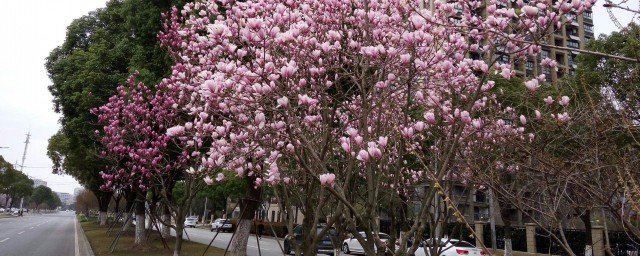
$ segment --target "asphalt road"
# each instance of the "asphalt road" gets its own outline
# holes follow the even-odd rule
[[[75,215],[70,212],[59,212],[61,213],[42,214],[24,213],[25,217],[5,218],[0,218],[0,255],[7,256],[39,256],[43,255],[62,256],[71,256],[76,255]]]
[[[191,241],[192,241],[208,245],[217,232],[212,232],[208,230],[199,228],[186,228],[186,235],[182,235],[184,239],[187,240],[187,234]],[[264,237],[259,240],[260,252],[262,256],[279,256],[283,255],[278,243],[275,239],[268,237]],[[212,244],[213,247],[224,249],[226,248],[231,238],[232,233],[226,233],[220,232]],[[253,234],[249,239],[247,251],[247,255],[259,255],[258,250],[258,242]],[[175,235],[175,231],[172,229],[172,235]],[[279,239],[281,244],[283,239]]]

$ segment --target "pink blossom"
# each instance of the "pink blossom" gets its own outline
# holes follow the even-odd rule
[[[359,146],[363,144],[363,137],[359,135],[358,135],[354,138],[354,142],[355,141],[358,146],[359,144]]]
[[[383,148],[387,146],[388,138],[385,136],[381,136],[380,138],[379,136],[378,143]]]
[[[564,107],[565,107],[569,104],[570,100],[571,99],[567,96],[562,96],[560,101],[559,102],[560,105]]]
[[[347,152],[351,152],[351,146],[349,142],[347,141],[343,142],[341,144],[342,149],[346,151]]]
[[[523,6],[522,9],[523,13],[529,17],[534,17],[536,16],[538,12],[538,8],[537,7],[526,5],[528,6]]]
[[[472,121],[470,116],[469,112],[465,110],[460,113],[460,117],[461,121],[465,124],[471,124]]]
[[[484,126],[483,125],[482,121],[478,119],[474,119],[472,122],[472,125],[474,128],[479,130],[480,129]]]
[[[512,75],[512,73],[510,69],[505,67],[503,67],[500,73],[502,77],[506,79],[510,79]]]
[[[424,117],[427,123],[432,125],[436,124],[435,114],[432,112],[428,112],[424,114]]]
[[[414,129],[411,127],[404,127],[401,132],[402,132],[403,136],[406,138],[412,138],[414,134]]]
[[[570,120],[570,118],[567,112],[562,113],[564,114],[557,114],[557,119],[560,123],[564,123]]]
[[[167,129],[167,130],[166,134],[170,137],[174,137],[182,135],[185,131],[185,127],[178,125],[173,127]]]
[[[369,159],[369,153],[365,150],[360,150],[356,159],[361,161],[363,162],[367,162]]]
[[[289,100],[287,97],[283,96],[283,97],[277,99],[277,102],[279,106],[283,107],[287,107]]]
[[[525,87],[531,92],[535,92],[539,87],[539,81],[537,79],[533,79],[525,82]]]
[[[554,101],[552,97],[550,96],[549,96],[545,98],[544,101],[547,105],[549,105],[553,104]]]
[[[225,175],[222,173],[218,173],[216,178],[217,179],[215,180],[219,182],[224,180],[225,179]]]
[[[321,174],[319,177],[320,182],[321,186],[326,186],[333,187],[335,183],[335,174],[331,173],[326,173],[328,174]]]
[[[380,149],[374,146],[369,146],[371,147],[368,147],[367,151],[371,157],[378,159],[382,157],[382,153]]]
[[[312,106],[316,105],[319,101],[310,97],[306,94],[302,95],[298,95],[299,100],[298,103],[300,105],[305,105]]]
[[[540,119],[541,117],[541,112],[539,110],[535,110],[535,113],[536,119]]]
[[[520,115],[519,119],[521,124],[524,125],[526,125],[527,121],[526,117],[524,115]]]
[[[203,179],[204,181],[207,185],[212,185],[213,183],[213,181],[208,175]]]
[[[413,125],[415,126],[413,126],[416,131],[421,132],[426,126],[424,122],[420,121],[417,122]]]

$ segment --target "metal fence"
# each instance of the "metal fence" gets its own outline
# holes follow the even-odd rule
[[[611,253],[616,256],[639,256],[640,252],[640,241],[635,240],[630,237],[626,232],[620,231],[614,231],[608,233],[609,247],[611,249]]]
[[[542,229],[538,228],[536,230],[536,249],[538,253],[541,253],[557,255],[569,255],[563,247],[548,233]],[[569,229],[564,229],[564,235],[567,240],[568,245],[574,253],[579,256],[585,255],[586,235],[585,230]],[[560,238],[560,232],[554,229],[553,234]]]
[[[511,227],[512,247],[512,251],[527,251],[526,242],[526,228],[520,227]],[[504,226],[496,226],[496,249],[503,249],[505,245],[504,240]],[[493,247],[491,236],[490,224],[485,224],[484,228],[483,237],[484,242],[488,249]]]

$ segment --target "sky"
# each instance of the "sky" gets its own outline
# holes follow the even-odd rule
[[[65,192],[73,194],[75,188],[80,187],[72,176],[51,174],[52,163],[46,154],[48,139],[59,130],[59,115],[53,112],[52,97],[46,87],[51,84],[44,67],[45,59],[51,50],[63,43],[68,25],[74,20],[97,8],[105,7],[105,0],[32,0],[30,1],[0,1],[0,9],[5,11],[0,17],[0,76],[0,153],[7,162],[20,164],[25,146],[26,134],[31,133],[30,141],[26,153],[23,171],[33,177],[47,181],[49,187],[58,192]],[[604,1],[599,0],[593,10],[595,34],[608,33],[618,30],[603,7]],[[616,17],[624,25],[634,18],[629,11],[613,10]],[[638,2],[623,5],[638,11]]]

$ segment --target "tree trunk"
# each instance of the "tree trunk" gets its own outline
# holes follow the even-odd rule
[[[170,228],[171,218],[171,213],[169,207],[164,204],[163,205],[163,213],[162,218],[163,222],[162,227],[162,231],[161,233],[162,237],[166,239],[166,238],[170,237],[170,233],[171,227]]]
[[[188,206],[187,209],[178,209],[175,213],[175,227],[176,237],[174,249],[174,256],[179,256],[180,254],[183,242],[183,238],[185,227],[184,223],[185,221],[185,216],[187,213]]]
[[[246,250],[250,233],[251,226],[253,223],[254,215],[259,206],[261,197],[261,192],[260,188],[256,189],[254,186],[255,177],[248,177],[244,180],[248,183],[247,197],[240,200],[240,207],[241,215],[233,238],[231,242],[230,251],[230,256],[246,256]]]
[[[511,223],[510,216],[504,212],[501,213],[501,214],[504,224],[504,240],[505,244],[504,251],[504,256],[511,256],[513,255],[512,248],[512,240],[511,242],[512,234]]]
[[[113,193],[105,192],[100,192],[96,193],[97,200],[98,198],[99,208],[99,220],[100,226],[105,226],[107,221],[107,213],[109,204]]]
[[[139,191],[136,194],[136,202],[135,207],[136,225],[135,232],[134,247],[143,247],[143,248],[147,246],[145,236],[145,222],[146,224],[145,218],[146,214],[145,207],[145,197],[143,192]]]
[[[588,208],[583,214],[580,214],[580,218],[582,221],[584,225],[585,229],[585,256],[592,256],[593,254],[592,228],[591,222],[590,220],[591,212]]]
[[[247,255],[246,249],[247,247],[248,241],[250,234],[250,230],[253,222],[252,219],[241,219],[238,221],[238,225],[235,232],[236,232],[231,243],[230,250],[230,255],[235,256],[243,256]]]

